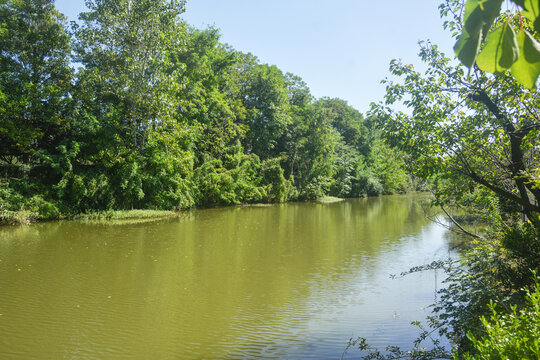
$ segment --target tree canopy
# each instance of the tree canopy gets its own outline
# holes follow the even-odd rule
[[[294,199],[311,199],[326,195],[347,197],[402,192],[410,188],[411,183],[403,171],[401,153],[392,150],[381,140],[378,132],[362,114],[340,99],[314,99],[307,85],[296,75],[282,72],[277,66],[262,64],[253,54],[244,54],[220,42],[219,31],[213,28],[198,31],[182,21],[184,2],[173,0],[95,0],[87,1],[88,12],[80,14],[80,21],[68,27],[51,0],[2,0],[0,79],[0,172],[0,209],[6,214],[26,210],[38,218],[56,218],[80,212],[140,208],[171,209],[252,202],[279,202]]]

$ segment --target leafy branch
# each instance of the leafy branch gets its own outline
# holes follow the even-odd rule
[[[476,64],[482,70],[490,73],[499,74],[509,70],[518,82],[529,89],[535,89],[540,72],[540,42],[531,32],[540,33],[540,3],[536,0],[511,0],[522,9],[511,15],[501,23],[497,24],[503,0],[467,0],[464,5],[463,26],[454,46],[454,50],[459,60],[470,69]],[[513,24],[511,20],[514,16],[519,18],[519,26]],[[447,3],[447,7],[452,9],[451,5]],[[493,25],[498,25],[492,30]],[[451,11],[455,16],[455,12]]]

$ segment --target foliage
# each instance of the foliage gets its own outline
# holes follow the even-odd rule
[[[361,194],[372,196],[376,196],[384,194],[384,188],[383,186],[377,177],[373,175],[373,172],[368,170],[361,172],[355,185],[355,191]]]
[[[496,302],[508,310],[511,304],[523,304],[523,294],[518,290],[534,283],[534,278],[530,276],[529,267],[534,266],[537,261],[529,262],[518,254],[504,246],[500,238],[492,237],[488,240],[476,240],[472,248],[465,253],[462,261],[453,263],[447,269],[449,276],[446,281],[447,287],[440,291],[441,295],[440,300],[433,308],[437,314],[441,332],[447,336],[457,345],[461,351],[472,349],[467,333],[481,334],[483,331],[480,316],[487,315],[487,304],[491,301]]]
[[[540,296],[536,274],[523,267],[522,259],[511,253],[497,241],[477,242],[461,260],[436,261],[430,264],[415,267],[399,275],[403,276],[420,271],[436,269],[442,270],[450,276],[445,281],[449,286],[440,290],[441,300],[434,305],[435,316],[428,317],[429,330],[418,322],[413,322],[421,331],[410,350],[389,346],[384,349],[373,348],[365,338],[360,338],[350,341],[346,351],[351,347],[355,347],[364,352],[363,359],[451,359],[536,359],[538,354],[538,338],[540,322]],[[440,335],[448,337],[457,346],[452,349],[452,354],[432,335],[438,331]],[[521,290],[532,285],[534,292]]]
[[[361,113],[348,105],[346,101],[339,99],[323,98],[317,101],[317,102],[322,108],[327,109],[329,118],[330,118],[332,127],[339,133],[344,143],[365,156],[369,156],[372,145],[370,139],[370,129],[367,122]]]
[[[227,205],[261,201],[266,196],[266,192],[259,185],[260,180],[259,173],[261,164],[259,158],[255,154],[247,155],[243,153],[241,145],[238,144],[227,149],[222,159],[208,159],[195,172],[194,178],[198,186],[198,202],[202,205],[212,205],[216,204]]]
[[[35,220],[45,220],[58,219],[60,216],[60,211],[57,204],[46,196],[44,191],[43,194],[33,195],[36,191],[35,186],[16,181],[9,184],[0,183],[0,212],[0,223],[15,224],[25,224]]]
[[[490,325],[493,332],[487,331],[485,317],[490,316],[487,304],[497,302],[497,317],[507,322],[526,301],[521,289],[535,284],[530,272],[539,268],[540,216],[537,170],[539,166],[539,94],[528,89],[538,76],[528,74],[530,82],[524,82],[518,73],[524,69],[512,70],[512,77],[504,69],[519,66],[528,53],[515,50],[520,46],[518,37],[529,36],[532,42],[538,42],[538,33],[532,30],[532,23],[525,19],[516,40],[514,30],[516,19],[505,15],[499,16],[501,1],[492,0],[463,2],[449,0],[441,5],[441,14],[453,16],[444,24],[458,37],[455,49],[459,58],[469,69],[469,73],[460,65],[456,66],[430,42],[421,42],[419,55],[428,68],[422,74],[411,65],[395,60],[390,63],[390,73],[400,80],[386,79],[387,91],[384,104],[373,105],[370,116],[380,128],[387,143],[401,152],[407,169],[417,178],[423,180],[434,194],[433,205],[441,205],[484,220],[489,226],[483,237],[467,242],[467,247],[462,253],[463,260],[440,265],[448,272],[447,286],[440,291],[440,300],[434,306],[434,316],[429,319],[430,325],[449,338],[457,347],[455,358],[462,358],[467,351],[472,359],[480,351],[486,351],[482,344],[494,344],[505,336],[518,352],[518,337],[524,334],[519,325],[505,329]],[[531,11],[532,2],[520,2],[521,6]],[[527,315],[520,319],[525,323],[537,321]],[[401,103],[403,111],[394,110],[397,103]],[[487,43],[482,40],[487,34]]]
[[[119,150],[123,152],[138,151],[144,149],[151,133],[162,129],[166,131],[174,128],[179,124],[173,120],[176,103],[173,99],[174,91],[179,85],[179,69],[172,66],[170,58],[170,51],[180,46],[179,42],[184,29],[179,25],[179,17],[183,10],[183,1],[151,0],[123,1],[101,0],[89,0],[86,4],[90,11],[80,15],[83,25],[74,27],[76,58],[85,67],[78,75],[80,87],[84,87],[86,101],[82,103],[83,108],[97,117],[109,117],[116,129],[116,133],[119,137]]]
[[[369,119],[340,99],[314,99],[305,83],[296,75],[283,72],[275,66],[263,64],[253,55],[240,53],[221,43],[218,29],[196,30],[181,20],[185,1],[175,0],[87,0],[88,11],[80,14],[80,20],[68,29],[63,16],[56,11],[52,0],[0,0],[0,42],[2,49],[0,61],[0,206],[4,219],[54,219],[84,213],[107,214],[118,210],[151,209],[175,210],[193,207],[262,202],[281,202],[296,199],[313,199],[328,195],[344,197],[400,192],[407,189],[399,154],[378,140],[380,135],[369,126]]]
[[[284,171],[280,165],[280,158],[263,160],[260,171],[262,185],[266,194],[264,200],[268,202],[284,202],[290,199],[293,199],[297,197],[297,193],[291,181],[287,180],[284,175]]]
[[[426,179],[438,179],[432,182],[442,187],[434,189],[439,203],[449,202],[449,198],[460,198],[476,186],[485,187],[503,200],[515,204],[516,210],[522,213],[532,221],[536,221],[539,209],[536,204],[539,197],[532,174],[538,166],[537,132],[539,125],[536,111],[539,99],[537,93],[531,93],[507,77],[491,77],[476,69],[474,78],[465,78],[461,68],[449,65],[450,60],[440,53],[435,45],[423,43],[419,54],[429,67],[423,76],[411,66],[395,61],[391,63],[391,72],[404,79],[403,85],[387,81],[386,105],[375,106],[374,111],[389,141],[410,156],[406,166],[416,176]],[[390,105],[399,100],[412,111],[411,115],[392,111]],[[404,99],[405,94],[411,98]]]
[[[418,322],[413,322],[412,324],[420,329],[420,333],[411,350],[404,350],[396,346],[388,346],[382,350],[371,346],[365,338],[360,337],[356,339],[350,339],[347,346],[341,357],[342,360],[348,350],[353,347],[357,348],[365,354],[362,358],[368,360],[372,359],[385,360],[410,359],[415,360],[447,359],[451,359],[451,356],[445,348],[441,345],[441,341],[432,336],[433,331],[428,331]],[[422,345],[427,340],[429,341],[430,349]]]
[[[348,197],[359,196],[363,193],[357,191],[357,187],[353,186],[359,181],[359,171],[364,165],[362,158],[352,147],[342,142],[338,142],[335,150],[336,152],[336,157],[333,166],[334,169],[333,182],[330,189],[330,194],[340,197]]]
[[[0,165],[8,175],[20,177],[23,163],[36,170],[34,175],[43,178],[47,176],[47,170],[39,167],[39,161],[33,157],[34,152],[43,149],[52,153],[67,133],[70,121],[70,99],[68,95],[71,89],[72,70],[69,66],[70,58],[70,50],[69,37],[64,27],[65,22],[64,17],[55,9],[53,0],[40,0],[36,1],[24,0],[11,1],[3,0],[0,4],[0,50],[0,128]]]
[[[380,183],[385,194],[390,194],[403,193],[409,190],[411,186],[409,177],[405,170],[404,153],[389,146],[379,139],[373,141],[371,152],[367,162],[373,174],[377,174],[377,179]]]
[[[515,14],[506,14],[504,20],[499,17],[503,0],[466,0],[463,11],[459,11],[459,1],[448,1],[441,6],[441,11],[446,15],[450,10],[454,15],[454,19],[451,23],[452,30],[460,32],[454,49],[459,60],[470,69],[475,64],[484,71],[498,74],[510,69],[516,80],[522,85],[530,89],[536,88],[537,79],[540,74],[540,43],[537,38],[540,31],[540,6],[537,0],[512,0],[513,4],[520,7]],[[520,20],[513,23],[512,18]],[[494,24],[498,25],[493,28]]]
[[[467,335],[471,341],[476,352],[472,354],[467,353],[463,355],[463,359],[535,359],[540,358],[540,289],[537,282],[534,291],[526,290],[525,297],[527,303],[518,310],[517,306],[513,305],[509,313],[505,311],[501,313],[496,310],[496,304],[491,301],[489,308],[492,313],[488,320],[485,316],[480,317],[482,324],[485,329],[486,334],[480,338],[476,336],[470,331]]]
[[[282,72],[276,66],[260,65],[256,65],[250,68],[250,74],[245,85],[245,89],[243,93],[243,103],[249,114],[246,119],[249,130],[246,135],[250,150],[262,159],[273,157],[279,155],[280,151],[278,145],[279,139],[291,121],[286,83],[286,79]]]

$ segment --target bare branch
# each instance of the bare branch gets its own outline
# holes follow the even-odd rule
[[[454,225],[455,225],[465,234],[477,239],[482,239],[482,237],[473,233],[470,232],[463,228],[447,211],[442,204],[440,206],[443,211]]]

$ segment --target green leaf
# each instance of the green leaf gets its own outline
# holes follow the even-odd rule
[[[466,66],[470,68],[474,65],[480,46],[480,37],[471,37],[468,33],[464,32],[459,36],[458,40],[454,46],[454,50],[459,60]]]
[[[499,14],[503,0],[468,0],[465,6],[464,22],[465,28],[469,34],[474,37],[482,29],[484,37]]]
[[[523,30],[518,35],[518,41],[520,56],[516,62],[513,65],[511,69],[513,75],[519,83],[530,89],[534,89],[536,86],[537,80],[540,75],[540,43],[535,39],[528,32]]]
[[[479,0],[468,0],[465,5],[465,9],[463,22],[464,24],[464,28],[468,34],[474,35],[478,34],[482,28],[483,24],[483,18],[482,9],[479,5]]]
[[[474,64],[480,48],[481,39],[487,32],[500,12],[502,0],[468,0],[465,5],[464,22],[464,26],[462,32],[454,46],[454,50],[459,60],[470,69]]]
[[[511,26],[510,27],[507,23],[498,27],[492,32],[488,36],[485,47],[478,56],[476,61],[479,68],[487,72],[494,73],[500,73],[511,67],[514,62],[518,59],[519,53],[518,45],[515,33]]]
[[[525,10],[521,13],[532,22],[534,27],[536,31],[540,32],[540,2],[537,0],[523,0],[523,2],[522,6]]]

